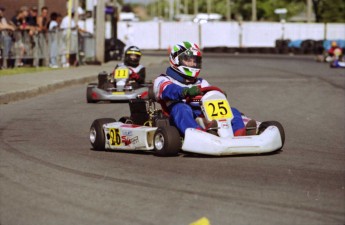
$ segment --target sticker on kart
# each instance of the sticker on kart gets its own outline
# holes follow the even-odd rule
[[[126,93],[124,92],[112,92],[112,95],[124,95]]]
[[[209,120],[216,120],[227,119],[231,119],[233,118],[233,114],[231,110],[230,106],[226,100],[222,99],[223,100],[208,100],[203,102],[203,105],[207,116]]]
[[[117,128],[110,128],[109,131],[110,138],[109,139],[109,144],[112,146],[120,146],[122,142],[120,132],[121,131]]]
[[[129,70],[128,68],[124,68],[122,69],[116,69],[115,71],[114,78],[117,79],[127,79],[129,75]]]

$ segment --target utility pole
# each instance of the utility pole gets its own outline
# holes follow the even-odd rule
[[[198,1],[200,0],[194,0],[194,15],[196,16],[198,13]]]
[[[169,20],[172,21],[174,17],[174,0],[170,0],[169,3]]]
[[[227,21],[231,21],[231,0],[225,0],[226,2],[226,19]]]
[[[307,0],[307,23],[311,23],[312,21],[312,0]]]
[[[41,11],[40,11],[43,6],[45,6],[45,0],[38,0],[38,10],[39,14]]]
[[[210,14],[211,12],[211,0],[207,0],[207,13]]]
[[[252,21],[256,21],[257,19],[257,15],[256,4],[256,0],[252,0]]]
[[[180,1],[182,0],[177,0],[176,7],[176,15],[179,16],[180,14],[180,10],[181,2]]]
[[[96,15],[96,31],[95,35],[96,49],[96,60],[102,63],[104,62],[105,46],[105,31],[104,33],[105,27],[105,4],[104,0],[98,0],[97,4]]]
[[[188,0],[184,0],[184,14],[188,14]]]

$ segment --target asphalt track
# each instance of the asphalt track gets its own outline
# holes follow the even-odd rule
[[[310,58],[292,57],[217,55],[206,54],[204,58],[202,76],[212,84],[220,87],[227,92],[231,104],[249,116],[261,121],[276,120],[283,124],[286,134],[286,142],[282,151],[273,154],[223,157],[211,157],[181,153],[178,157],[160,158],[148,153],[138,153],[114,151],[98,152],[92,150],[88,138],[88,131],[93,119],[104,117],[118,118],[129,113],[128,104],[86,104],[85,95],[86,85],[76,85],[32,98],[0,106],[0,225],[21,224],[32,225],[67,224],[146,224],[187,225],[203,217],[207,218],[212,225],[229,224],[246,225],[250,224],[343,225],[345,221],[345,92],[345,70],[329,68],[326,64],[317,63]],[[165,70],[166,65],[155,65],[148,68],[148,80]]]

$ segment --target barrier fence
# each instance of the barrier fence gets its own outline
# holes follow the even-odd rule
[[[240,23],[234,22],[210,22],[201,24],[190,22],[118,22],[118,38],[128,43],[136,45],[143,49],[166,49],[177,43],[187,40],[198,43],[201,48],[218,47],[233,47],[237,48],[260,47],[275,47],[276,40],[286,39],[293,40],[308,40],[345,39],[345,24],[341,23],[329,23],[325,24],[317,23],[290,23],[268,22],[244,22]]]
[[[167,50],[173,45],[182,41],[188,40],[196,43],[205,50],[213,48],[224,48],[224,52],[231,52],[230,48],[237,48],[246,52],[251,52],[252,49],[266,48],[275,48],[275,53],[286,53],[290,44],[302,43],[302,52],[299,47],[293,46],[294,51],[303,54],[318,53],[323,51],[329,44],[325,45],[324,39],[333,40],[345,38],[345,24],[341,23],[329,23],[325,24],[313,23],[289,23],[267,22],[210,22],[202,24],[190,22],[129,22],[119,21],[117,28],[118,40],[106,39],[105,54],[106,60],[121,59],[123,52],[124,45],[136,45],[142,49],[159,50]],[[68,62],[72,62],[66,56],[70,56],[74,57],[73,63],[82,63],[89,59],[92,61],[95,57],[95,41],[93,36],[88,33],[81,33],[74,29],[70,31],[58,29],[54,31],[42,32],[31,34],[27,31],[14,31],[4,30],[0,32],[0,66],[5,67],[11,67],[20,66],[23,62],[34,66],[49,65],[63,66]]]
[[[0,57],[0,64],[3,68],[20,66],[24,63],[34,66],[50,66],[54,67],[63,66],[67,66],[69,62],[79,63],[88,58],[94,58],[94,41],[92,35],[80,33],[75,29],[69,30],[57,30],[45,32],[37,32],[31,35],[30,31],[25,31],[15,30],[17,31],[3,30],[0,33],[0,48],[1,52]],[[69,59],[69,56],[74,57],[74,61]]]

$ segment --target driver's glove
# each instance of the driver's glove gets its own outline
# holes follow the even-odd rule
[[[184,88],[182,92],[182,96],[185,97],[193,97],[201,94],[201,91],[199,87],[197,86],[193,86],[189,88]]]
[[[130,76],[130,79],[135,80],[139,80],[140,78],[140,76],[136,73],[133,72]]]

